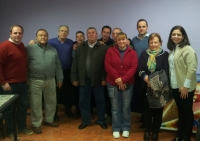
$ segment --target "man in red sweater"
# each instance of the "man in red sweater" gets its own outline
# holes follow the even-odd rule
[[[28,103],[27,82],[26,84],[27,76],[27,53],[26,49],[21,41],[23,36],[23,27],[19,25],[13,25],[10,29],[10,38],[0,44],[0,86],[1,84],[0,90],[0,94],[7,94],[5,95],[12,94],[19,94],[19,98],[17,100],[17,120],[16,118],[17,123],[18,131],[24,134],[25,134],[29,135],[33,133],[31,130],[27,129],[26,124],[26,120]],[[7,133],[9,136],[9,138],[13,140],[14,138],[13,132],[14,132],[13,124],[13,119],[12,106],[8,106],[3,112],[6,125]],[[16,138],[19,139],[19,137]]]

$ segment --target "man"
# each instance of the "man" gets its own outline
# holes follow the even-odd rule
[[[33,129],[34,133],[39,134],[43,133],[40,127],[42,122],[43,115],[42,112],[42,92],[43,94],[44,100],[45,120],[43,124],[47,126],[56,127],[60,126],[53,120],[56,108],[56,85],[60,88],[61,88],[63,79],[62,67],[61,66],[56,49],[48,44],[47,43],[48,39],[48,35],[47,31],[43,29],[39,29],[36,33],[36,38],[37,42],[36,44],[28,45],[27,47],[29,59],[28,62],[28,73],[29,81],[30,101],[31,117]],[[55,84],[55,75],[56,77],[57,84]]]
[[[138,58],[139,58],[141,53],[148,48],[148,41],[149,33],[147,32],[148,28],[148,24],[146,20],[144,19],[140,19],[139,21],[138,19],[137,25],[137,29],[139,34],[132,39],[133,46],[136,51]]]
[[[90,100],[92,91],[93,91],[97,109],[97,116],[98,118],[96,122],[98,124],[104,129],[108,128],[105,122],[105,90],[103,86],[107,85],[106,84],[105,78],[106,74],[104,66],[104,59],[107,48],[106,46],[97,42],[97,37],[98,35],[96,29],[93,27],[89,27],[87,31],[87,35],[88,41],[80,45],[77,49],[73,60],[71,72],[71,80],[74,86],[76,86],[80,85],[79,100],[82,122],[79,126],[78,129],[83,129],[87,127],[91,122],[90,113]]]
[[[106,44],[107,47],[111,47],[113,45],[114,41],[110,38],[111,32],[112,30],[110,26],[105,25],[105,26],[102,27],[102,31],[101,32],[102,38],[97,41],[101,41],[105,44]]]
[[[61,90],[57,89],[57,94],[58,96],[56,97],[61,97],[58,94],[59,93],[63,95],[63,101],[65,108],[65,113],[68,117],[73,118],[74,116],[71,110],[72,106],[72,96],[71,89],[72,85],[71,82],[70,75],[72,60],[72,54],[73,46],[74,44],[72,40],[67,38],[67,37],[69,33],[69,27],[66,25],[61,25],[59,28],[58,33],[58,37],[50,39],[49,39],[48,43],[52,46],[57,50],[60,61],[62,65],[62,68],[64,77],[63,84]],[[55,119],[58,118],[57,113],[56,111],[55,118]]]
[[[10,39],[0,44],[0,86],[1,84],[0,90],[0,94],[18,94],[19,96],[17,100],[17,120],[16,118],[17,123],[18,131],[22,133],[27,134],[29,135],[33,133],[32,131],[27,129],[26,124],[26,120],[28,104],[28,100],[27,83],[26,84],[27,76],[27,53],[26,49],[21,41],[22,41],[23,33],[23,27],[20,25],[12,25],[10,29]],[[14,134],[13,111],[12,106],[8,106],[3,112],[6,125],[7,133],[8,134],[10,139],[14,140]],[[21,139],[18,136],[17,139]]]
[[[134,48],[137,54],[138,58],[140,57],[140,54],[148,48],[148,41],[149,33],[147,32],[148,28],[148,24],[146,20],[144,19],[140,19],[139,21],[138,19],[137,25],[137,29],[139,34],[132,39],[133,48]],[[136,77],[136,81],[134,89],[133,100],[137,100],[136,101],[132,103],[135,103],[135,107],[141,107],[142,115],[141,119],[140,121],[144,123],[141,126],[141,128],[145,129],[145,125],[143,117],[143,105],[144,101],[143,103],[144,96],[140,95],[139,94],[141,90],[139,90],[140,88],[140,81],[141,81],[139,77],[138,76],[137,74]],[[141,106],[138,106],[139,105]]]
[[[76,106],[76,114],[74,116],[75,119],[80,118],[80,114],[79,101],[79,87],[77,86],[73,86],[72,88],[74,99],[74,103]],[[81,31],[77,31],[76,34],[76,41],[73,47],[73,57],[75,54],[76,50],[78,46],[82,44],[85,40],[85,36],[83,32]]]
[[[70,75],[72,60],[72,52],[73,46],[74,44],[72,40],[67,38],[67,37],[69,33],[69,27],[66,25],[61,25],[59,28],[58,33],[58,37],[53,38],[48,40],[49,45],[53,46],[57,51],[62,67],[64,78],[62,87],[59,90],[57,87],[57,102],[59,98],[60,100],[61,98],[61,102],[64,103],[65,109],[65,113],[68,117],[73,118],[74,116],[72,112],[71,113],[72,103],[72,96],[71,89],[72,83],[71,85]],[[54,119],[55,121],[59,120],[59,118],[57,114],[57,109],[55,115]],[[33,44],[36,42],[33,40],[31,40],[29,44]]]
[[[105,44],[108,48],[113,46],[114,42],[114,40],[110,38],[111,32],[112,30],[110,26],[104,25],[106,26],[103,26],[101,31],[102,39],[101,37],[98,41],[101,43]],[[110,99],[108,95],[107,86],[105,86],[105,107],[106,119],[106,123],[111,123],[112,119],[111,121],[112,118],[110,117],[112,116],[111,111],[111,103]]]
[[[83,43],[85,40],[85,36],[84,32],[80,31],[77,31],[76,34],[76,38],[75,36],[76,40],[74,43],[73,50],[74,51],[75,51],[79,45]],[[73,56],[74,56],[74,55],[73,54]]]
[[[81,31],[77,31],[76,34],[76,39],[77,45],[78,45],[82,44],[85,40],[85,36],[83,32]]]
[[[123,31],[119,28],[117,27],[113,29],[112,34],[112,38],[114,41],[113,45],[116,45],[117,43],[116,37],[118,33],[122,32]]]

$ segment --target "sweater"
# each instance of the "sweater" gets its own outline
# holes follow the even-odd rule
[[[27,47],[29,60],[28,61],[28,74],[29,78],[33,79],[46,80],[55,79],[55,76],[58,83],[63,81],[63,74],[61,64],[59,60],[57,52],[55,48],[49,45],[42,47],[38,42],[37,44],[29,45]]]
[[[91,60],[90,64],[91,70],[90,69],[91,75],[91,86],[101,86],[103,80],[104,82],[105,80],[106,74],[104,66],[104,60],[107,49],[108,48],[104,45],[97,42],[92,49],[91,56]],[[88,50],[88,41],[86,41],[77,48],[76,50],[75,57],[74,55],[71,71],[71,81],[73,82],[78,80],[81,86],[85,86],[86,72],[86,62]]]
[[[18,44],[18,45],[11,42],[7,40],[7,41],[1,43],[0,46],[0,85],[4,85],[6,83],[18,83],[23,82],[27,80],[27,53],[26,48],[25,48],[23,43]]]
[[[174,55],[174,64],[176,76],[178,88],[179,88],[183,87],[186,79],[189,80],[191,80],[190,87],[188,90],[190,92],[194,90],[195,90],[196,86],[196,73],[198,61],[196,54],[192,47],[187,45],[188,46],[181,47],[183,48],[177,47],[177,48]],[[174,52],[172,51],[170,51],[170,54]]]
[[[135,49],[135,50],[137,54],[138,58],[140,57],[141,53],[147,49],[148,47],[148,37],[149,35],[148,32],[142,40],[138,38],[140,37],[136,36],[132,39],[133,48]]]
[[[148,69],[147,63],[148,61],[149,56],[146,51],[143,51],[140,56],[138,66],[139,76],[141,79],[141,89],[147,89],[147,83],[143,80],[146,75],[150,75],[151,73]],[[156,67],[155,71],[159,71],[163,69],[168,77],[169,79],[169,71],[168,56],[169,55],[168,52],[164,51],[163,51],[157,56],[156,57]]]
[[[120,53],[118,47],[114,46],[116,47],[109,48],[106,54],[105,61],[104,60],[105,68],[107,73],[106,82],[114,86],[116,85],[115,81],[117,78],[121,78],[123,82],[123,83],[127,83],[132,84],[135,82],[135,75],[137,68],[138,62],[137,55],[135,51],[129,47],[127,47],[126,52],[125,50],[122,60],[120,57]]]
[[[66,38],[65,42],[63,43],[60,42],[57,37],[55,38],[50,39],[49,38],[48,43],[52,46],[57,50],[58,56],[62,65],[62,69],[64,70],[65,69],[69,69],[71,68],[72,60],[72,53],[74,42],[70,39]]]

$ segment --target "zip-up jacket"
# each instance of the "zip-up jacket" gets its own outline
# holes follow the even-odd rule
[[[90,63],[91,73],[90,77],[91,79],[91,86],[100,86],[102,85],[102,81],[105,81],[106,73],[104,66],[104,60],[107,49],[108,48],[104,45],[97,42],[92,49],[91,56],[91,65]],[[79,82],[81,86],[85,86],[86,72],[86,62],[88,50],[88,41],[86,41],[78,47],[74,56],[72,65],[71,70],[71,82],[78,81],[80,81]]]
[[[123,82],[123,83],[127,83],[132,84],[135,82],[135,75],[137,68],[138,62],[137,55],[135,51],[129,47],[127,47],[127,49],[125,51],[122,59],[120,58],[120,54],[119,50],[117,46],[111,48],[109,48],[106,54],[105,61],[104,60],[105,68],[107,73],[106,82],[114,86],[116,85],[115,81],[117,78],[121,78]]]
[[[28,54],[28,74],[29,78],[33,79],[46,80],[54,79],[56,77],[57,82],[62,82],[63,80],[63,75],[62,68],[57,52],[55,48],[47,44],[47,45],[43,47],[41,46],[37,43],[38,44],[29,45],[27,46]]]

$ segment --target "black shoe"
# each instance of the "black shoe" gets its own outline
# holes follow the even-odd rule
[[[42,134],[42,131],[40,127],[33,127],[33,132],[36,134]]]
[[[151,141],[158,141],[158,134],[154,134],[154,132],[151,136]]]
[[[106,123],[101,124],[97,123],[102,129],[107,129],[108,127]]]
[[[53,127],[58,127],[60,125],[58,123],[54,122],[49,123],[49,122],[44,121],[43,124],[43,125]]]
[[[182,138],[178,137],[176,137],[176,138],[171,141],[182,141]],[[183,141],[184,141],[184,140],[183,139]]]
[[[82,123],[81,123],[78,128],[80,130],[81,130],[87,127],[89,125]]]
[[[144,141],[149,141],[150,139],[150,133],[149,132],[145,132],[144,136],[143,140],[144,138]]]

